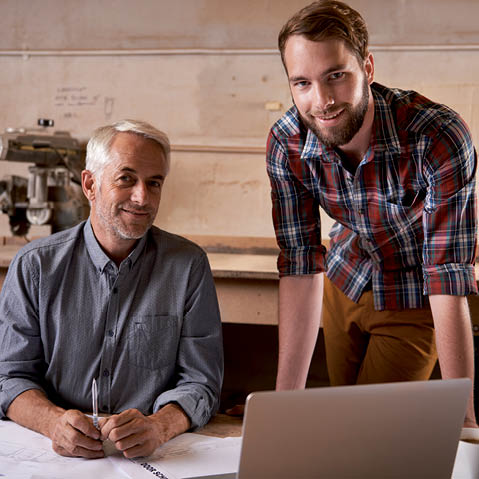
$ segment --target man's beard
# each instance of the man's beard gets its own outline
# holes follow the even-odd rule
[[[341,105],[338,108],[344,110],[340,115],[348,115],[345,124],[334,127],[321,129],[316,124],[312,118],[307,118],[300,114],[302,120],[307,127],[315,134],[319,141],[327,147],[336,147],[348,144],[353,138],[363,125],[364,119],[368,109],[369,99],[369,87],[366,76],[364,76],[361,102],[355,108],[349,104]],[[325,115],[335,114],[333,113],[339,109],[321,112]]]
[[[102,195],[100,187],[97,191],[97,197],[96,212],[98,219],[102,224],[105,230],[110,232],[117,238],[123,240],[136,240],[141,238],[151,227],[155,218],[155,214],[148,208],[132,205],[127,201],[115,205],[107,204],[102,200]],[[132,221],[130,222],[121,220],[121,212],[122,208],[134,211],[139,211],[149,213],[149,217],[145,223],[136,224]]]

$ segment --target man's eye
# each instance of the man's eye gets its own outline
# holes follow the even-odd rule
[[[151,181],[150,184],[151,187],[156,188],[161,188],[162,184],[160,181]]]
[[[309,82],[305,81],[298,81],[294,83],[294,85],[295,87],[300,89],[305,88],[309,85]]]
[[[335,80],[342,79],[344,76],[345,75],[344,72],[337,72],[332,74],[331,73],[330,78],[331,80]]]
[[[131,182],[132,181],[132,177],[128,175],[124,175],[118,178],[120,182],[125,183]]]

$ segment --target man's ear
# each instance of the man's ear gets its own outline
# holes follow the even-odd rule
[[[368,83],[370,86],[372,82],[373,84],[374,78],[374,59],[372,54],[368,52],[368,55],[364,63],[364,70],[368,79]]]
[[[83,170],[81,174],[82,185],[82,189],[87,199],[91,202],[95,199],[96,184],[96,180],[92,172],[88,170]]]

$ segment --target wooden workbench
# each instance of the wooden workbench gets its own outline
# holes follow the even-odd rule
[[[217,414],[202,428],[196,431],[196,433],[216,437],[239,437],[242,433],[242,418],[240,417],[229,416],[225,414]]]
[[[213,274],[221,312],[222,322],[230,323],[276,325],[278,321],[278,289],[279,279],[276,267],[276,255],[264,255],[224,253],[207,253]]]

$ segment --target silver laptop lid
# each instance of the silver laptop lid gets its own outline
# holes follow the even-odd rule
[[[318,388],[292,391],[252,393],[247,400],[243,430],[243,437],[238,479],[364,478],[372,479],[401,478],[419,478],[450,479],[471,384],[469,379],[443,380]]]

